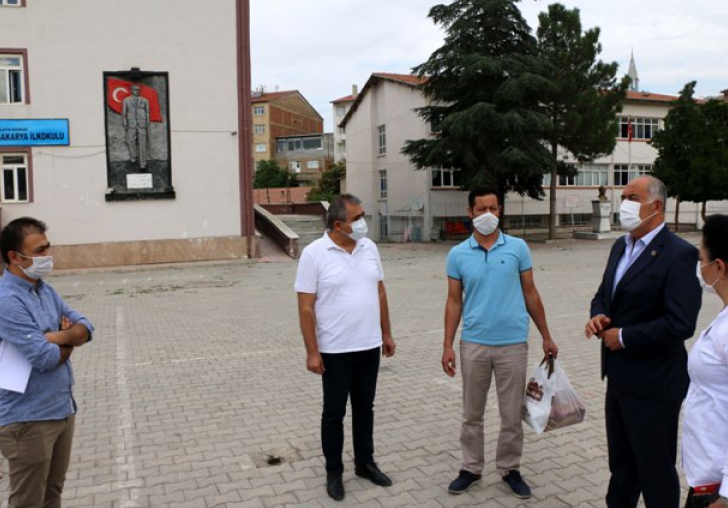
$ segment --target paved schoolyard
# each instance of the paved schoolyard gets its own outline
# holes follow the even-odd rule
[[[375,412],[375,444],[378,463],[396,482],[386,490],[354,476],[348,430],[346,447],[345,502],[335,503],[327,497],[324,486],[324,465],[319,446],[320,378],[306,372],[292,284],[296,266],[294,262],[202,264],[141,269],[58,273],[51,281],[72,305],[90,317],[98,329],[93,342],[73,353],[79,407],[74,452],[64,495],[65,507],[160,507],[375,506],[602,507],[608,474],[602,409],[604,387],[598,376],[598,344],[581,336],[590,300],[598,284],[611,242],[561,241],[551,245],[533,244],[536,282],[545,303],[551,331],[561,350],[560,359],[588,407],[585,423],[536,437],[528,428],[522,472],[533,488],[534,498],[524,501],[512,497],[493,470],[494,448],[498,422],[494,396],[489,400],[486,421],[486,469],[482,482],[465,494],[453,497],[445,489],[459,469],[460,380],[445,377],[440,367],[445,292],[444,259],[451,244],[381,246],[398,355],[382,363]],[[720,309],[717,297],[705,300],[699,327],[703,328]],[[0,465],[0,501],[8,497],[7,463]],[[532,325],[530,357],[533,364],[541,354],[539,339]],[[697,243],[697,234],[686,237]]]

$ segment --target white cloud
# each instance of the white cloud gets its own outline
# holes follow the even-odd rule
[[[426,60],[442,43],[442,33],[426,15],[436,2],[430,0],[251,0],[251,51],[253,86],[266,85],[270,91],[277,85],[281,89],[298,89],[326,119],[326,131],[332,131],[330,101],[350,93],[352,83],[362,87],[373,71],[409,72],[412,67]],[[719,0],[564,0],[565,6],[580,8],[583,28],[601,27],[602,60],[619,62],[621,74],[626,72],[631,49],[634,52],[642,88],[657,93],[676,94],[687,81],[698,80],[697,93],[701,95],[715,95],[728,86],[728,68],[725,63],[728,52],[728,1]],[[538,22],[537,16],[551,3],[543,0],[521,0],[520,7],[530,26],[535,30]]]

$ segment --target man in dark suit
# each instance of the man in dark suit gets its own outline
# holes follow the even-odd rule
[[[649,175],[632,180],[623,190],[620,221],[629,234],[616,241],[612,248],[600,287],[591,303],[590,319],[584,328],[587,338],[596,335],[602,340],[601,378],[608,377],[605,405],[607,439],[611,477],[606,498],[608,508],[635,508],[641,492],[647,508],[678,508],[680,493],[678,474],[675,468],[679,411],[688,387],[687,356],[684,342],[693,335],[701,302],[701,289],[695,274],[698,260],[698,250],[669,231],[665,223],[666,188],[661,181]]]

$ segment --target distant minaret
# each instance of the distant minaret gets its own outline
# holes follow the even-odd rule
[[[634,59],[633,50],[631,56],[629,66],[628,75],[631,79],[630,90],[637,91],[639,90],[639,79]]]

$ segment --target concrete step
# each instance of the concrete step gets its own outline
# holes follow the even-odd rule
[[[321,237],[327,228],[325,220],[321,216],[303,215],[289,215],[277,215],[277,218],[287,225],[288,227],[299,235],[298,246],[300,254],[304,247]]]

